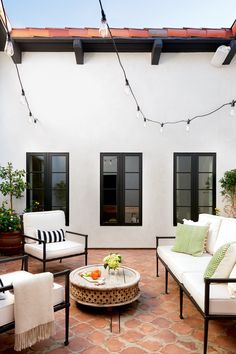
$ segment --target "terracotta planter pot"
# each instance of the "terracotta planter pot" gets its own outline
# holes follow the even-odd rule
[[[13,231],[11,232],[0,232],[0,253],[4,254],[5,255],[11,255],[18,254],[23,251],[23,242],[22,235],[21,231]]]

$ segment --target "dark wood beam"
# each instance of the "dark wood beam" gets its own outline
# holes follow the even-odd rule
[[[224,62],[223,61],[223,65],[229,65],[231,62],[233,58],[236,53],[236,40],[234,39],[235,40],[231,40],[230,45],[231,49],[228,54]]]
[[[73,42],[73,46],[75,54],[76,62],[78,64],[84,64],[84,52],[82,42],[80,39],[75,39]]]
[[[22,60],[22,53],[18,44],[12,39],[13,46],[14,50],[14,55],[12,57],[13,62],[16,64],[21,64]]]
[[[151,64],[154,65],[158,65],[161,53],[162,52],[163,42],[161,39],[155,39],[153,44],[151,60]]]

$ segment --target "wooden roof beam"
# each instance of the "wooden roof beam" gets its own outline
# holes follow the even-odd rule
[[[84,64],[84,54],[82,42],[80,39],[75,39],[73,42],[73,46],[75,54],[76,62],[78,64]]]
[[[161,53],[162,52],[163,42],[161,39],[155,39],[153,45],[152,49],[151,64],[154,65],[158,65]]]
[[[232,41],[231,39],[230,45],[231,49],[228,54],[222,65],[229,65],[234,57],[234,56],[236,53],[236,41],[234,38]]]

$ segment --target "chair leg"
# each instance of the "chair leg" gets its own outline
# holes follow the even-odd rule
[[[159,260],[157,252],[156,255],[156,277],[159,277]]]
[[[43,272],[47,271],[46,270],[46,261],[43,260]]]
[[[209,324],[209,320],[210,319],[206,318],[204,320],[204,348],[203,353],[206,354],[207,354],[208,337],[208,330]]]
[[[69,343],[69,305],[67,305],[65,309],[65,339],[64,344],[66,347]]]
[[[180,285],[179,289],[180,301],[180,319],[181,319],[185,318],[183,316],[183,290]]]
[[[85,265],[87,265],[87,251],[85,254]]]
[[[165,293],[168,294],[168,271],[166,267],[165,270]]]

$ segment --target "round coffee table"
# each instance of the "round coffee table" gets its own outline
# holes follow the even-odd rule
[[[122,266],[116,272],[116,274],[111,274],[115,271],[109,273],[107,269],[105,270],[102,264],[95,264],[78,268],[70,273],[70,293],[72,298],[77,302],[84,305],[100,307],[110,307],[126,305],[138,299],[140,295],[140,291],[138,286],[140,278],[140,274],[136,271],[128,267]],[[94,270],[98,268],[101,272],[101,278],[104,278],[104,283],[98,282],[90,282],[81,275]]]

